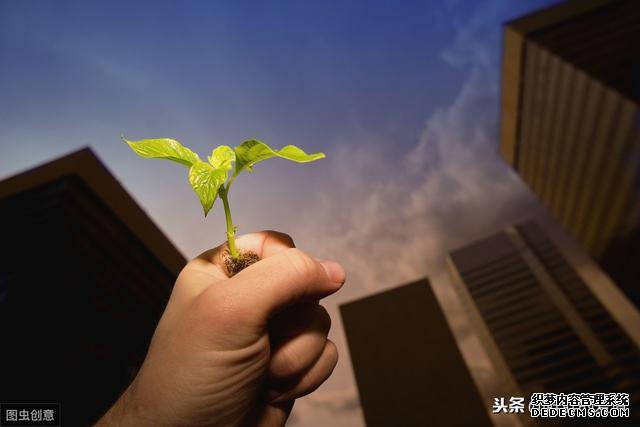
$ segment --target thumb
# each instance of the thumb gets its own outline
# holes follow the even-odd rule
[[[257,315],[260,322],[265,322],[274,314],[291,305],[301,301],[318,300],[335,292],[340,289],[346,278],[345,270],[337,263],[330,261],[318,261],[297,248],[289,248],[256,263],[245,269],[229,280],[227,285],[235,290],[234,294],[241,299],[240,303],[251,309]]]

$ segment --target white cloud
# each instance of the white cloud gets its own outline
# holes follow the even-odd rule
[[[385,144],[373,144],[330,153],[332,175],[327,187],[317,196],[317,204],[302,216],[305,222],[315,225],[301,239],[311,243],[309,250],[315,254],[340,260],[348,270],[349,280],[341,295],[329,301],[337,303],[428,275],[435,279],[435,286],[446,286],[443,260],[448,251],[527,216],[538,205],[518,178],[498,155],[498,51],[500,30],[496,26],[502,2],[489,1],[477,9],[468,22],[461,26],[451,47],[441,57],[453,66],[469,67],[469,74],[452,104],[438,109],[426,122],[425,128],[417,144],[402,156],[401,162],[391,163],[382,148]],[[349,363],[342,362],[327,385],[317,394],[303,400],[296,410],[296,424],[307,426],[322,425],[360,413],[353,402],[340,406],[341,390],[351,390],[353,381]],[[341,325],[335,324],[336,333],[343,343]],[[442,288],[438,296],[446,298],[451,294]],[[341,355],[347,353],[347,348],[341,348]]]

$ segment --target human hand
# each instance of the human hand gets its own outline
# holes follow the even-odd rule
[[[233,426],[243,425],[284,426],[295,399],[313,391],[328,378],[337,362],[337,348],[327,337],[330,326],[330,316],[317,300],[337,291],[344,284],[345,272],[338,263],[327,261],[320,262],[294,247],[291,237],[281,233],[269,231],[240,236],[237,241],[240,250],[256,252],[262,259],[231,278],[227,277],[223,260],[225,245],[208,251],[188,263],[179,275],[166,308],[153,336],[146,358],[133,382],[97,425],[210,426]]]

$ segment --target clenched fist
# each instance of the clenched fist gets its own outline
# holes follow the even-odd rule
[[[110,410],[98,422],[99,426],[117,425],[130,426],[237,426],[242,425],[283,426],[295,399],[313,391],[328,378],[337,362],[336,346],[326,338],[330,327],[329,314],[317,302],[322,298],[339,290],[345,280],[345,272],[338,263],[327,261],[318,261],[295,247],[290,237],[281,233],[269,231],[241,236],[237,241],[240,250],[256,252],[262,259],[231,278],[227,277],[224,265],[225,245],[209,250],[187,264],[178,277],[169,301],[152,339],[146,358],[136,378]]]

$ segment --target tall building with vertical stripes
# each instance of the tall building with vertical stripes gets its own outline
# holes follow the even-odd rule
[[[502,72],[501,153],[565,228],[604,268],[636,304],[640,304],[640,205],[639,197],[640,161],[640,2],[633,0],[586,0],[565,2],[510,22],[505,26]]]
[[[605,425],[640,425],[640,413],[637,409],[640,404],[640,316],[634,306],[624,297],[614,299],[607,296],[607,287],[613,287],[612,282],[595,284],[588,281],[589,276],[581,275],[560,250],[535,222],[528,221],[452,252],[449,258],[450,271],[454,279],[454,286],[467,310],[476,333],[505,385],[503,391],[508,396],[528,396],[539,392],[562,393],[609,392],[630,393],[631,417],[623,420],[595,420],[581,419],[557,420],[559,425]],[[595,294],[593,286],[599,286],[600,296]]]

